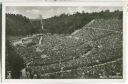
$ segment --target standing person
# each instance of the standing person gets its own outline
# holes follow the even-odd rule
[[[21,70],[21,79],[27,79],[26,68],[25,68]]]
[[[30,78],[33,79],[34,75],[34,71],[32,69],[30,73]]]
[[[29,65],[27,65],[26,70],[27,79],[28,77],[29,79],[31,75],[31,71]]]
[[[11,71],[8,71],[7,74],[7,79],[11,79],[12,78],[11,73]]]
[[[38,77],[37,72],[35,70],[33,77],[33,79],[37,79]]]
[[[27,78],[30,78],[30,74],[29,70],[26,69],[26,72]]]

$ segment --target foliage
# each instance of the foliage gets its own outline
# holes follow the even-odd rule
[[[39,29],[34,27],[30,20],[26,17],[18,14],[17,15],[13,14],[6,14],[6,31],[7,35],[19,36],[23,36],[30,35],[34,33],[37,33]]]
[[[7,71],[11,71],[12,72],[12,78],[19,78],[20,77],[20,71],[22,69],[25,67],[25,65],[23,60],[20,55],[15,51],[14,47],[12,46],[11,43],[8,41],[6,42],[6,74],[7,74]],[[7,75],[6,76],[7,76]]]
[[[64,13],[58,16],[50,17],[52,18],[43,19],[43,23],[44,29],[45,30],[41,31],[41,23],[39,19],[37,19],[33,20],[21,15],[17,14],[16,15],[14,14],[6,14],[6,25],[7,35],[18,35],[16,36],[25,35],[29,35],[42,32],[43,33],[48,33],[48,32],[53,34],[57,33],[55,34],[70,34],[76,30],[81,28],[92,20],[95,19],[110,19],[115,18],[122,19],[122,13],[123,15],[122,11],[117,10],[113,12],[108,11],[110,10],[105,10],[105,11],[89,13],[87,13],[81,12],[83,13],[76,12],[76,13],[71,15],[67,14],[64,14]]]

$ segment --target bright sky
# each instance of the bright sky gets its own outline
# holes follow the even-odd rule
[[[32,6],[16,6],[18,7],[14,6],[7,6],[6,9],[6,13],[21,14],[32,19],[36,19],[39,18],[39,14],[40,16],[41,14],[44,19],[52,17],[56,15],[59,15],[63,13],[70,14],[72,14],[76,12],[80,12],[84,11],[85,12],[90,12],[88,13],[93,12],[100,12],[100,11],[109,9],[111,11],[118,10],[116,9],[121,10],[123,9],[120,7],[109,7],[111,6],[107,7],[98,7],[98,6],[96,7],[92,6],[94,7],[76,6],[34,6],[36,7]]]

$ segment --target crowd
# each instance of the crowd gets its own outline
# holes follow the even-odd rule
[[[96,28],[109,30],[122,31],[123,30],[122,27],[123,25],[122,20],[116,19],[106,19],[108,20],[104,19],[98,19],[94,20],[91,20],[93,21],[83,27],[89,27]]]
[[[50,34],[41,35],[41,36],[37,36],[34,40],[36,39],[37,42],[35,42],[36,44],[29,46],[16,46],[17,51],[24,59],[26,63],[31,68],[29,69],[33,72],[35,72],[38,74],[38,78],[77,78],[81,77],[86,78],[90,77],[91,78],[96,78],[104,75],[103,74],[99,73],[103,70],[104,70],[105,75],[109,73],[107,71],[111,69],[103,69],[105,68],[116,66],[118,65],[116,64],[106,65],[99,67],[95,68],[95,66],[92,71],[89,72],[90,68],[88,69],[87,67],[104,63],[115,60],[119,58],[122,58],[122,34],[113,31],[113,32],[102,30],[96,30],[85,28],[70,37],[68,36],[59,35],[55,34],[54,35]],[[101,22],[104,22],[103,25],[100,26],[101,27],[104,26],[108,27],[110,25],[113,29],[113,27],[118,27],[116,26],[111,26],[112,25],[116,25],[114,24],[110,24],[108,20],[106,21],[101,20]],[[38,44],[39,38],[42,36],[43,38],[41,44]],[[99,27],[96,21],[92,21],[94,22],[91,27],[95,26],[93,25],[95,24],[96,26],[94,27]],[[115,71],[114,75],[116,72],[116,68],[112,70]],[[118,20],[113,20],[117,22],[114,23],[118,23]],[[74,38],[76,37],[79,37],[79,39]],[[118,71],[118,73],[121,73],[121,71]],[[119,64],[120,67],[121,63],[121,61]],[[38,49],[41,51],[36,51]],[[82,71],[84,71],[85,69],[86,73]],[[100,22],[100,20],[97,20],[98,21]],[[50,73],[52,74],[47,74]],[[107,25],[105,24],[109,24]]]

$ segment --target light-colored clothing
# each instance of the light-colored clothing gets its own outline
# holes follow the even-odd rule
[[[37,74],[34,74],[33,79],[37,79]]]
[[[7,77],[7,79],[11,79],[12,77],[11,78],[11,73],[9,73]]]
[[[25,68],[21,70],[21,79],[26,79],[27,78],[26,69]]]

